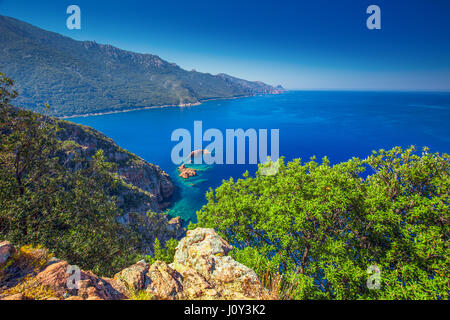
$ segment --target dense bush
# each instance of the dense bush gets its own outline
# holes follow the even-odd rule
[[[198,214],[198,226],[215,228],[235,246],[233,254],[238,260],[254,269],[261,275],[267,272],[282,272],[286,282],[295,283],[295,298],[318,299],[447,299],[449,290],[449,193],[450,183],[448,154],[432,154],[426,149],[419,155],[412,146],[405,151],[398,147],[389,151],[381,150],[363,161],[356,158],[332,167],[325,157],[320,165],[314,159],[304,164],[299,158],[286,164],[281,158],[278,174],[272,176],[262,175],[262,166],[253,178],[244,174],[244,179],[224,181],[220,187],[207,193],[208,202]],[[376,271],[378,267],[380,273],[378,283]]]

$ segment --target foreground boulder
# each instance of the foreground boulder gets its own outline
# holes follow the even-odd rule
[[[15,253],[15,249],[13,245],[10,242],[6,241],[2,241],[4,242],[0,242],[0,266],[1,266],[6,263],[9,258]]]
[[[70,271],[77,267],[71,266],[65,261],[53,258],[44,248],[34,248],[30,246],[25,246],[16,251],[15,248],[13,255],[9,258],[7,263],[0,265],[0,300],[61,300],[65,299],[86,300],[111,300],[122,299],[127,298],[112,286],[109,279],[99,277],[89,271],[78,270],[77,278],[74,278],[74,273]]]
[[[194,296],[205,296],[205,298],[211,298],[215,297],[219,298],[234,299],[258,298],[262,292],[261,284],[255,272],[227,255],[232,250],[232,246],[216,234],[213,229],[198,228],[187,233],[186,237],[181,240],[177,248],[172,266],[175,270],[179,272],[190,286],[185,286],[196,294]]]
[[[176,249],[173,263],[169,264],[161,261],[157,261],[151,265],[144,261],[140,261],[116,274],[112,279],[99,277],[91,272],[80,270],[80,279],[76,283],[76,287],[70,286],[72,274],[68,271],[72,268],[67,262],[56,259],[48,259],[39,270],[32,270],[19,268],[14,264],[21,259],[18,255],[12,256],[15,251],[14,247],[8,243],[0,242],[1,256],[5,261],[12,258],[2,277],[0,273],[0,299],[9,300],[40,299],[95,300],[146,299],[257,299],[262,297],[264,289],[254,271],[241,264],[228,255],[233,248],[212,229],[198,228],[187,232],[186,237],[182,239]],[[36,260],[31,263],[36,266]],[[39,258],[43,256],[41,251]]]
[[[173,264],[157,261],[151,266],[147,266],[144,262],[140,262],[116,274],[114,280],[119,283],[116,287],[126,294],[126,290],[144,290],[149,294],[162,299],[255,299],[260,297],[262,293],[262,286],[254,271],[239,263],[226,254],[232,250],[232,246],[218,236],[213,229],[198,228],[187,232],[186,237],[182,239],[177,247]]]
[[[76,284],[75,288],[67,286],[71,282],[69,278],[72,275],[68,273],[69,265],[66,261],[60,261],[49,265],[43,270],[37,274],[35,278],[39,284],[51,290],[56,293],[55,298],[68,298],[76,296],[80,299],[93,300],[114,300],[124,298],[126,298],[110,284],[108,279],[101,278],[89,271],[80,271],[80,279]]]
[[[157,297],[164,299],[174,299],[183,297],[183,280],[180,274],[171,268],[164,262],[160,261],[156,261],[156,262],[152,264],[148,271],[147,275],[148,279],[148,284],[146,288],[147,291]]]

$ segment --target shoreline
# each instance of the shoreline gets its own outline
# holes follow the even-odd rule
[[[174,107],[179,107],[179,108],[196,106],[201,105],[206,102],[220,100],[232,100],[236,99],[254,97],[259,96],[279,94],[283,93],[272,93],[270,94],[264,94],[241,96],[230,97],[222,98],[217,98],[205,99],[195,103],[179,104],[153,106],[133,108],[121,110],[114,110],[101,112],[97,112],[82,114],[66,116],[54,116],[57,118],[63,120],[74,118],[98,116],[113,114],[138,111],[154,109],[158,109]]]
[[[198,102],[196,103],[183,104],[173,105],[165,105],[155,106],[141,107],[128,109],[120,110],[115,110],[100,112],[81,114],[66,116],[57,116],[58,119],[66,120],[67,119],[83,117],[100,116],[104,115],[122,113],[138,111],[142,110],[157,109],[161,108],[178,107],[185,107],[196,106],[201,104],[203,103]]]

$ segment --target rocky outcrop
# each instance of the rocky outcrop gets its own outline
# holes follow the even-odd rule
[[[139,262],[121,271],[114,276],[115,286],[122,292],[126,292],[132,289],[139,290],[144,289],[146,285],[146,280],[145,276],[148,270],[149,266],[145,261],[139,261]]]
[[[11,245],[6,242],[2,242],[1,248],[9,248],[10,256],[0,264],[0,300],[27,300],[31,299],[42,300],[52,300],[75,299],[103,300],[122,299],[126,297],[114,288],[110,283],[110,279],[99,277],[89,271],[80,270],[75,266],[71,266],[65,261],[53,258],[51,256],[46,249],[27,246],[21,248],[17,250]],[[78,273],[71,273],[75,269],[79,271]]]
[[[191,168],[186,167],[185,163],[184,165],[183,163],[182,165],[178,167],[179,175],[181,177],[185,179],[188,179],[189,177],[196,176],[196,170]]]
[[[254,271],[241,264],[227,254],[232,250],[231,245],[217,235],[213,229],[198,228],[187,233],[186,237],[182,239],[176,249],[173,263],[169,264],[162,261],[157,261],[150,265],[144,261],[140,261],[116,274],[112,279],[99,277],[91,272],[81,270],[79,280],[74,282],[67,262],[53,259],[44,265],[41,269],[17,275],[18,280],[14,282],[6,281],[8,272],[14,269],[17,258],[10,254],[0,266],[3,274],[0,274],[0,299],[7,300],[31,299],[36,298],[30,293],[38,290],[28,290],[31,285],[39,289],[40,297],[55,300],[105,300],[132,299],[138,296],[150,299],[259,299],[263,297],[264,291],[260,281]],[[5,251],[14,252],[9,244],[2,242],[1,248],[10,248]],[[76,286],[69,286],[70,282]]]
[[[187,233],[186,237],[180,241],[177,248],[172,266],[175,270],[181,274],[186,281],[188,290],[192,291],[194,297],[243,299],[252,298],[258,298],[261,294],[261,284],[255,272],[247,267],[236,261],[227,254],[233,249],[226,241],[219,237],[213,229],[198,228]]]
[[[150,266],[143,261],[123,270],[114,276],[117,289],[126,295],[128,290],[142,290],[160,299],[256,299],[262,296],[263,290],[261,283],[254,271],[236,261],[227,254],[233,249],[226,241],[219,237],[213,229],[198,228],[187,232],[186,237],[182,239],[176,249],[173,263],[169,264],[158,260]]]
[[[87,300],[111,300],[125,298],[125,296],[123,295],[112,286],[109,279],[99,277],[89,271],[80,271],[80,279],[77,281],[70,280],[71,274],[68,273],[69,265],[66,261],[59,261],[49,265],[36,275],[35,278],[39,284],[51,290],[56,293],[55,298],[68,298],[76,296],[80,299]],[[68,283],[73,283],[74,287],[69,287]]]
[[[211,152],[209,150],[205,149],[198,149],[193,151],[192,151],[186,159],[188,163],[192,163],[192,161],[194,158],[201,157],[205,154],[211,154]]]
[[[158,166],[149,163],[137,156],[121,148],[111,139],[99,132],[89,127],[61,120],[55,120],[61,129],[58,134],[59,139],[68,143],[72,142],[71,147],[65,155],[65,165],[75,171],[82,163],[79,161],[71,161],[76,153],[83,158],[87,159],[91,159],[98,150],[102,150],[107,161],[113,163],[117,166],[117,173],[119,178],[123,181],[125,186],[129,185],[131,190],[139,193],[144,199],[144,201],[126,201],[127,194],[118,194],[120,203],[127,203],[127,207],[123,207],[125,214],[131,211],[144,213],[150,210],[158,212],[165,206],[174,192],[175,187],[169,175]]]
[[[165,262],[157,261],[151,265],[147,273],[148,284],[145,289],[150,293],[159,298],[164,299],[169,299],[184,298],[183,291],[183,279],[181,275],[176,271],[168,266]]]

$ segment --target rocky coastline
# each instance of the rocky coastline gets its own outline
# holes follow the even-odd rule
[[[59,119],[64,120],[75,118],[85,117],[98,116],[113,114],[132,112],[146,110],[155,109],[170,108],[174,108],[178,107],[180,108],[187,107],[198,106],[210,101],[223,100],[232,100],[257,96],[263,96],[260,94],[254,94],[252,95],[248,95],[231,97],[221,98],[201,99],[200,101],[193,103],[184,103],[176,104],[160,105],[141,107],[137,107],[120,110],[111,110],[107,111],[78,114],[63,116],[58,116]],[[287,91],[283,88],[274,91],[263,95],[283,94]]]
[[[172,263],[157,261],[150,265],[143,260],[119,272],[111,278],[101,277],[89,271],[80,270],[78,279],[68,271],[73,269],[69,262],[53,258],[45,249],[28,247],[16,248],[7,241],[0,242],[0,300],[125,300],[177,300],[196,299],[221,300],[264,299],[267,293],[255,272],[238,262],[228,255],[232,249],[231,245],[217,235],[213,229],[198,228],[187,232],[186,237],[179,242]]]

